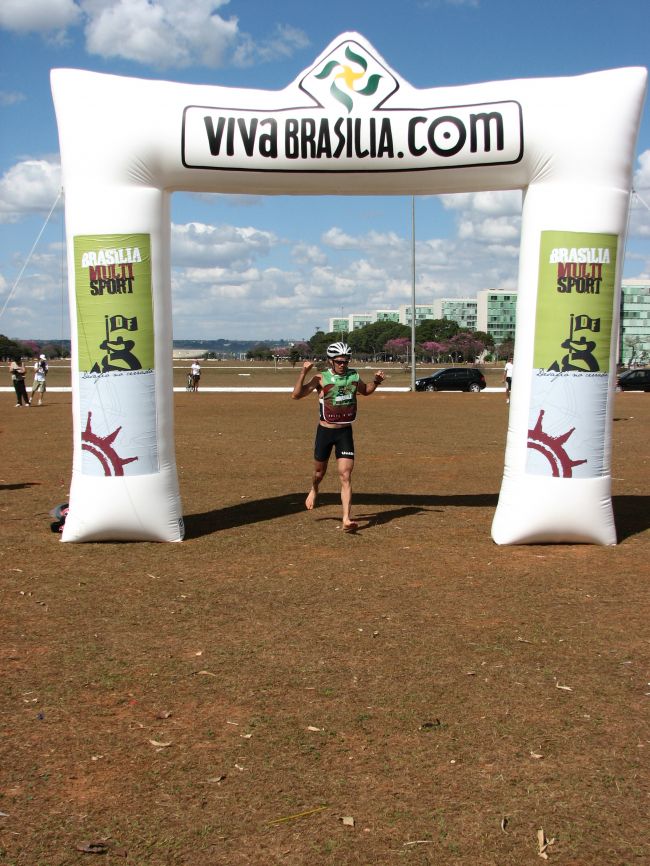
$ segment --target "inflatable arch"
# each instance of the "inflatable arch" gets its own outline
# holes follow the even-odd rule
[[[417,90],[401,79],[358,33],[342,34],[286,90],[270,92],[132,79],[69,69],[52,70],[51,79],[59,132],[66,211],[73,366],[74,457],[69,510],[62,541],[135,540],[180,541],[184,534],[173,439],[169,196],[174,191],[269,194],[410,195],[524,189],[518,296],[515,371],[502,487],[491,534],[497,543],[558,542],[617,543],[611,501],[611,432],[621,268],[636,140],[648,76],[645,68],[622,68],[568,78],[518,80]],[[98,123],[92,118],[110,106],[115,121]]]

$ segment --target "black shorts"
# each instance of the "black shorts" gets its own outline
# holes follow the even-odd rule
[[[345,426],[338,428],[329,428],[319,425],[317,428],[314,450],[314,460],[321,462],[327,462],[330,456],[333,446],[335,450],[335,455],[337,459],[343,458],[354,460],[354,443],[351,425]]]

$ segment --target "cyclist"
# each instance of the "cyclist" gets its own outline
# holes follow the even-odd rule
[[[331,452],[334,447],[341,488],[341,498],[343,514],[343,529],[347,532],[354,532],[359,525],[351,519],[351,501],[352,497],[351,478],[355,457],[352,427],[357,411],[357,395],[370,396],[384,380],[385,376],[382,370],[375,372],[372,383],[365,383],[357,371],[349,366],[351,355],[351,348],[345,342],[335,342],[327,347],[328,369],[317,373],[306,383],[305,378],[314,365],[309,361],[305,361],[292,393],[292,399],[301,399],[314,391],[318,392],[320,413],[315,442],[312,484],[304,504],[309,511],[315,508],[320,484],[325,476]]]

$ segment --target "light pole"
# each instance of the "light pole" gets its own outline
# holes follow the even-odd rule
[[[411,254],[412,276],[412,311],[411,334],[411,391],[415,392],[416,371],[415,366],[415,341],[416,319],[415,286],[416,279],[415,262],[415,196],[412,194],[411,209]]]

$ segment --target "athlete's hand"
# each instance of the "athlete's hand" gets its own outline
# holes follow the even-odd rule
[[[379,384],[384,381],[385,377],[385,373],[381,370],[377,370],[374,376],[376,384]]]
[[[306,359],[303,363],[303,373],[306,375],[314,366],[314,365],[311,361],[307,360]]]

